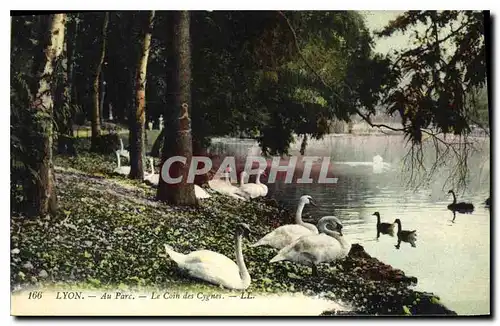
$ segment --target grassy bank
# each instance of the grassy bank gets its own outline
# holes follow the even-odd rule
[[[155,189],[147,185],[113,175],[114,155],[103,156],[82,152],[78,158],[56,157],[56,175],[59,206],[59,214],[48,219],[29,220],[17,211],[11,217],[11,281],[14,287],[62,284],[93,288],[129,288],[133,287],[180,288],[200,287],[209,290],[214,286],[188,279],[164,253],[163,245],[168,244],[183,253],[199,249],[213,250],[234,258],[233,230],[236,223],[241,221],[250,224],[255,238],[270,232],[277,223],[288,223],[288,218],[279,212],[278,208],[262,200],[243,202],[214,194],[212,198],[201,201],[199,208],[191,208],[171,206],[155,201]],[[263,247],[251,248],[244,245],[244,257],[253,282],[248,290],[255,293],[303,293],[307,295],[321,294],[324,298],[350,303],[354,308],[354,314],[453,314],[441,305],[437,297],[411,290],[410,284],[415,280],[367,255],[360,245],[353,245],[348,258],[340,263],[320,266],[318,279],[311,277],[311,268],[286,262],[268,264],[277,250]],[[341,314],[345,312],[333,311],[324,314]]]

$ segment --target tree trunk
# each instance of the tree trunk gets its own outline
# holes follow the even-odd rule
[[[170,166],[169,171],[171,178],[183,177],[181,183],[167,183],[160,177],[157,195],[158,199],[176,205],[196,205],[197,201],[194,192],[194,187],[193,183],[187,183],[186,181],[192,157],[191,123],[189,113],[191,102],[191,68],[190,37],[190,14],[187,10],[173,13],[174,33],[173,41],[174,59],[175,66],[172,71],[173,75],[173,89],[174,97],[173,101],[172,112],[167,109],[165,113],[165,137],[164,146],[162,154],[162,163],[172,156],[181,156],[186,158],[186,164],[175,162]]]
[[[50,16],[49,30],[50,36],[46,45],[44,63],[38,73],[38,84],[35,98],[31,106],[33,117],[34,128],[38,131],[38,139],[34,140],[40,148],[37,148],[39,155],[33,166],[37,176],[34,187],[28,194],[28,199],[32,206],[33,213],[40,216],[45,216],[55,212],[57,204],[55,189],[55,182],[52,157],[53,131],[53,95],[52,84],[54,69],[54,63],[61,54],[63,50],[65,26],[65,22],[66,18],[65,14],[55,14]]]
[[[70,100],[72,104],[78,103],[75,98],[74,75],[75,61],[76,47],[76,43],[78,35],[79,15],[77,12],[73,18],[72,27],[72,31],[70,35],[68,32],[68,36],[71,35],[71,41],[67,42],[68,58],[68,82],[70,89]]]
[[[130,130],[130,138],[131,142],[130,147],[131,169],[129,178],[143,180],[144,176],[144,169],[143,158],[145,154],[145,110],[146,92],[147,66],[151,42],[151,41],[155,11],[149,11],[148,18],[143,25],[144,36],[142,44],[142,48],[139,56],[136,74],[136,85],[135,110],[134,119],[131,119],[130,126],[132,127]]]
[[[101,51],[98,63],[95,71],[93,85],[93,100],[91,121],[92,137],[92,146],[95,150],[97,146],[97,139],[100,135],[101,128],[100,126],[99,87],[99,80],[106,51],[106,39],[107,27],[109,20],[109,12],[106,12],[104,16],[103,26],[102,30]]]

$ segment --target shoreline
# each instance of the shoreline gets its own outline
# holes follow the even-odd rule
[[[73,167],[81,167],[81,159],[62,161],[64,167],[56,170],[61,214],[50,221],[40,220],[28,220],[19,215],[11,216],[11,249],[19,249],[11,254],[11,284],[37,285],[43,282],[74,282],[98,284],[123,284],[127,286],[159,286],[173,282],[177,284],[198,283],[180,274],[173,262],[165,258],[162,249],[164,242],[172,245],[177,251],[186,253],[193,250],[208,249],[222,253],[233,259],[234,245],[229,235],[235,222],[243,220],[250,225],[257,235],[263,235],[279,225],[288,223],[290,216],[275,200],[240,201],[213,193],[211,198],[201,202],[200,207],[192,208],[170,206],[154,201],[154,188],[110,175],[103,161],[101,171],[97,173],[87,173]],[[361,245],[353,243],[348,257],[340,263],[319,265],[319,278],[313,278],[309,267],[286,262],[274,264],[267,263],[275,253],[274,249],[244,247],[245,260],[252,278],[251,291],[274,294],[285,293],[301,293],[307,296],[321,295],[326,299],[344,302],[352,306],[352,311],[324,310],[322,315],[458,315],[441,303],[436,295],[412,290],[410,286],[419,280],[368,255]],[[127,270],[122,269],[123,264],[131,267]]]

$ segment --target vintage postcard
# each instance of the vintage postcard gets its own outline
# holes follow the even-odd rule
[[[10,156],[11,168],[10,264],[12,316],[392,316],[491,315],[490,189],[491,185],[491,24],[489,11],[152,11],[11,12]]]

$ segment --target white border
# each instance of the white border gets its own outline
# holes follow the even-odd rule
[[[54,0],[49,2],[45,1],[1,2],[2,7],[9,10],[57,10],[63,8],[67,10],[135,10],[142,9],[171,10],[175,9],[208,10],[264,10],[286,9],[299,10],[309,9],[324,10],[338,10],[342,9],[361,10],[399,10],[418,9],[488,9],[492,10],[492,15],[498,12],[498,1],[470,0],[439,1],[431,0],[421,0],[417,2],[410,3],[406,1],[314,1],[294,0],[268,1],[256,0],[236,3],[227,1],[215,0],[205,2],[189,0],[177,1],[167,1],[163,0],[118,2],[95,0],[78,1]],[[19,322],[10,316],[10,274],[9,270],[10,262],[9,248],[10,244],[9,210],[10,194],[8,186],[10,178],[10,163],[8,159],[0,160],[1,168],[1,194],[4,199],[0,230],[3,234],[2,241],[1,260],[4,268],[0,269],[2,284],[1,292],[2,296],[2,310],[1,317],[2,324],[13,324]],[[3,10],[4,19],[0,20],[2,42],[4,46],[2,52],[2,72],[0,76],[3,80],[2,113],[0,132],[4,133],[0,139],[1,148],[3,153],[10,152],[9,140],[10,136],[9,119],[9,93],[7,85],[10,85],[10,19],[7,15],[7,10]],[[64,325],[73,322],[88,325],[103,325],[109,323],[123,323],[134,325],[142,325],[145,320],[129,319],[90,319],[83,320],[73,319],[41,320],[27,320],[39,324],[55,324]],[[175,324],[198,323],[230,323],[234,320],[200,320],[188,321],[155,319],[148,322]],[[238,320],[237,323],[255,323],[264,324],[304,322],[304,320],[293,320],[287,319],[282,321],[274,320]],[[498,55],[498,33],[494,31],[494,57]],[[321,321],[331,323],[357,322],[359,320],[329,320],[321,319]],[[398,322],[402,320],[389,321],[385,320],[381,321],[371,319],[367,322],[374,323]],[[496,113],[494,122],[495,126],[499,126],[500,113]],[[497,80],[494,94],[500,94],[500,85]],[[499,152],[500,143],[495,138],[495,153]],[[498,235],[498,220],[491,234]],[[498,76],[498,64],[495,64],[494,76]],[[439,322],[456,323],[454,319],[445,321],[440,319]],[[498,313],[498,299],[493,310]],[[497,173],[494,181],[495,185],[499,178]],[[495,249],[495,258],[498,258],[498,251]],[[428,319],[418,323],[430,323]],[[499,261],[495,259],[492,264]]]

